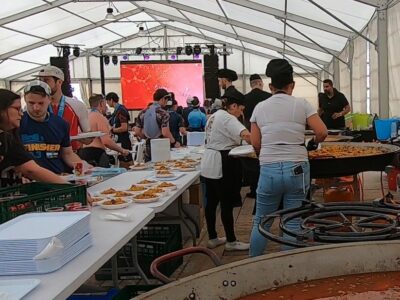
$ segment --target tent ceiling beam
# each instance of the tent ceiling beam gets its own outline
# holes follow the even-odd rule
[[[286,25],[310,41],[314,43],[319,46],[320,49],[336,58],[345,64],[347,64],[347,62],[343,60],[338,56],[340,55],[334,55],[336,54],[332,53],[327,49],[321,45],[319,44],[307,35],[302,32],[294,26],[286,22]],[[284,20],[282,20],[280,21],[284,22]]]
[[[357,35],[361,37],[370,43],[376,46],[376,43],[371,40],[366,36],[362,34],[362,33],[358,31],[353,27],[348,24],[336,16],[328,10],[323,7],[317,3],[313,0],[306,0],[309,2],[320,9],[321,10],[340,23],[348,28]],[[338,58],[337,56],[336,58]]]
[[[38,67],[31,69],[18,73],[6,78],[5,80],[7,80],[12,81],[17,79],[31,74],[37,72],[39,72],[42,67]],[[123,38],[119,39],[109,43],[103,45],[103,48],[112,47],[116,45],[130,40],[139,37],[138,33],[136,33]],[[100,47],[95,47],[97,48],[88,49],[84,51],[82,51],[80,57],[87,55],[91,56],[90,55],[95,52],[99,51]],[[150,33],[155,32],[162,29],[163,28],[162,24],[152,28],[147,31]],[[69,60],[72,61],[78,58],[77,57],[71,56],[70,56]]]
[[[181,18],[152,9],[144,8],[144,12],[145,12],[151,15],[154,15],[165,18],[178,22],[203,29],[208,31],[228,37],[234,39],[239,39],[244,42],[248,43],[274,51],[281,53],[282,49],[279,47],[264,43],[247,37],[241,36],[236,36],[235,34],[222,30],[199,23],[195,22],[190,22],[185,19]],[[308,56],[307,57],[311,60],[318,64],[326,64],[329,62]],[[287,53],[287,54],[303,59],[303,57],[292,51]],[[0,58],[1,60],[1,55]]]
[[[11,15],[7,17],[0,19],[0,26],[3,25],[31,16],[60,6],[71,2],[75,2],[75,0],[56,0],[56,1],[38,6],[30,9],[25,10],[16,14]]]
[[[275,38],[281,41],[285,41],[315,50],[320,51],[319,47],[313,43],[292,37],[288,37],[276,32],[251,25],[250,24],[227,18],[220,16],[220,15],[198,9],[172,1],[164,0],[153,0],[153,2],[170,6],[181,11],[186,11],[210,19],[228,24],[247,30],[268,36]],[[339,54],[338,52],[332,49],[329,49],[332,53]]]
[[[286,16],[282,10],[277,9],[251,1],[233,0],[223,0],[226,2],[232,3],[240,6],[255,10],[256,11],[272,15],[280,19],[287,18],[287,20],[302,24],[308,26],[328,32],[341,36],[348,38],[353,35],[352,31],[344,30],[346,29],[341,29],[331,25],[313,20],[297,15],[289,13]]]
[[[64,33],[53,37],[47,40],[34,43],[24,47],[12,50],[12,51],[0,55],[0,60],[6,59],[13,56],[26,52],[45,45],[54,43],[60,40],[88,31],[107,24],[112,23],[112,21],[103,20],[71,31],[69,31]],[[116,15],[116,19],[122,19],[142,12],[142,9],[135,9]]]
[[[169,25],[167,25],[167,28],[176,31],[192,36],[202,39],[206,39],[208,41],[215,43],[221,43],[226,44],[226,46],[234,49],[242,51],[262,57],[266,58],[270,60],[272,59],[281,58],[281,57],[271,55],[260,52],[255,50],[249,49],[233,44],[226,42],[222,40],[206,36],[207,35],[195,33],[194,32],[177,27]],[[299,64],[298,65],[300,66],[304,69],[306,69],[312,72],[318,72],[318,69],[313,68],[305,65]]]
[[[379,2],[381,1],[377,0],[354,0],[354,1],[362,3],[368,5],[375,7],[379,7]]]

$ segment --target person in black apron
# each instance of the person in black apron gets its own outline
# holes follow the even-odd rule
[[[240,161],[229,156],[229,151],[235,147],[240,145],[242,139],[250,143],[250,135],[248,130],[236,118],[242,114],[244,107],[243,96],[238,98],[228,97],[225,101],[224,109],[219,110],[210,117],[206,126],[206,148],[201,165],[201,175],[206,187],[206,196],[205,213],[209,238],[207,245],[210,248],[214,248],[225,243],[225,250],[229,251],[238,250],[247,250],[250,244],[239,242],[236,238],[234,230],[233,208],[242,205],[240,192],[241,188],[242,172]],[[218,204],[220,204],[221,212],[221,219],[225,230],[226,238],[218,238],[215,227],[216,219],[216,213]]]

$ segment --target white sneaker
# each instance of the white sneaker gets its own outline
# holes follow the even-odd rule
[[[220,237],[222,238],[217,238],[209,240],[207,243],[207,248],[212,249],[213,249],[221,245],[226,243],[226,237]]]
[[[241,251],[248,250],[250,244],[248,243],[244,243],[237,240],[238,241],[231,242],[227,242],[225,245],[225,250],[228,251]]]

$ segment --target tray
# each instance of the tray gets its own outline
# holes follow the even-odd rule
[[[71,140],[76,140],[90,138],[94,138],[103,136],[107,133],[104,133],[99,131],[95,131],[93,132],[81,133],[75,136],[71,136],[70,139]]]
[[[13,300],[17,300],[21,299],[40,284],[40,280],[38,279],[13,279],[9,280],[0,280],[0,294],[3,293],[7,294],[9,296],[4,298],[4,299]]]

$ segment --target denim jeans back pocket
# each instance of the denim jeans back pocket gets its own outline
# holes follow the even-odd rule
[[[309,167],[307,163],[299,163],[292,168],[292,170],[297,170],[297,172],[291,172],[290,181],[291,186],[291,190],[296,193],[300,193],[305,194],[307,191],[309,187]],[[299,169],[303,169],[301,173],[298,172]]]

